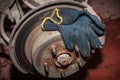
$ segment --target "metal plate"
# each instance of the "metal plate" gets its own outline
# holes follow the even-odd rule
[[[33,58],[34,66],[39,73],[47,77],[52,78],[62,78],[63,76],[62,77],[61,72],[64,72],[64,77],[70,76],[71,75],[78,71],[79,71],[79,67],[77,63],[77,58],[78,58],[73,51],[71,52],[67,50],[66,49],[63,42],[60,38],[61,37],[58,36],[54,37],[50,39],[38,47],[35,53],[35,57]],[[55,65],[56,60],[57,56],[63,53],[63,52],[68,53],[72,56],[72,60],[71,64],[70,64],[66,67],[59,67]],[[53,58],[51,46],[53,45],[56,46],[57,50],[57,53],[55,58]],[[49,69],[48,72],[48,74],[46,74],[45,70],[44,66],[45,68],[45,65],[46,63]]]
[[[32,9],[34,9],[39,6],[44,4],[49,3],[53,1],[61,1],[59,0],[22,0],[26,5]],[[62,0],[64,1],[66,0]],[[69,1],[71,0],[67,0]]]
[[[71,1],[67,2],[63,1],[58,1],[60,2],[55,2],[47,4],[29,12],[21,21],[22,22],[18,23],[12,32],[11,36],[10,37],[10,56],[12,60],[15,65],[21,72],[26,73],[38,73],[36,72],[37,68],[35,71],[33,63],[35,58],[35,55],[34,55],[38,48],[42,48],[39,45],[43,43],[53,37],[60,35],[61,34],[59,34],[55,32],[48,32],[44,31],[44,32],[42,31],[40,26],[41,22],[46,14],[47,13],[51,11],[55,8],[57,7],[64,8],[69,8],[73,9],[82,10],[86,7],[82,5],[79,4],[81,3]],[[51,35],[55,34],[55,36],[48,36],[50,37],[41,36],[42,34],[46,35],[47,34]],[[39,41],[40,39],[44,42],[37,42],[37,40]],[[32,46],[36,45],[35,46],[35,47]],[[53,77],[52,75],[51,77]],[[33,37],[30,37],[31,36]]]
[[[0,12],[11,6],[13,4],[14,0],[0,0]]]

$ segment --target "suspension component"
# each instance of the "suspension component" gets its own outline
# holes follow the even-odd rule
[[[45,1],[41,0],[22,0],[26,5],[32,9],[34,9],[39,6],[44,4],[49,3],[52,1],[52,2],[55,1],[61,1],[59,0],[43,0]],[[68,0],[69,2],[70,0]],[[72,0],[70,1],[74,1]],[[63,1],[64,1],[65,0],[63,0]],[[66,1],[67,1],[67,0],[66,0]]]

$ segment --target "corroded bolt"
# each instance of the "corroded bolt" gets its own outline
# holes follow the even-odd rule
[[[61,74],[61,78],[65,78],[65,72],[63,71],[59,74]]]
[[[79,57],[80,52],[78,46],[76,44],[75,47],[76,56]]]
[[[51,46],[52,50],[52,53],[53,57],[56,57],[57,51],[55,46]]]
[[[78,59],[77,61],[78,65],[81,69],[82,66],[83,68],[86,63],[86,61]]]
[[[77,45],[75,47],[76,54],[77,52],[77,57],[79,57],[79,59],[77,59],[77,61],[79,68],[83,67],[86,63],[86,61],[84,61],[80,53],[80,51]]]
[[[47,77],[49,73],[49,67],[47,63],[44,63],[44,70]]]

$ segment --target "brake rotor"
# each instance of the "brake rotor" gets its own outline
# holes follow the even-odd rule
[[[44,6],[42,6],[30,12],[22,19],[20,23],[16,25],[16,26],[12,32],[10,39],[10,56],[14,64],[20,71],[24,73],[39,74],[46,77],[47,78],[65,78],[71,76],[80,70],[82,66],[83,68],[86,62],[82,59],[81,55],[77,53],[74,51],[68,51],[65,47],[59,32],[57,31],[42,31],[41,27],[41,23],[45,16],[49,15],[56,7],[59,8],[66,8],[78,10],[82,10],[86,7],[78,2],[72,1],[59,1],[57,2],[53,2],[48,4],[44,4]],[[79,76],[79,74],[76,75]],[[73,80],[75,78],[74,76]]]
[[[35,68],[41,75],[51,78],[60,78],[69,76],[74,73],[78,71],[79,71],[78,60],[79,59],[83,60],[80,58],[82,57],[77,57],[75,53],[76,52],[71,52],[66,49],[59,33],[55,31],[56,32],[45,32],[41,30],[41,26],[39,24],[30,34],[26,41],[25,46],[25,54],[27,58],[32,65],[32,62]],[[58,60],[56,59],[60,57],[65,59],[60,59]],[[68,56],[65,56],[67,59],[64,58],[65,53]],[[60,56],[64,55],[63,56],[63,57]],[[62,62],[61,63],[61,64],[58,63]],[[30,53],[32,54],[27,54]],[[68,58],[66,57],[69,56]]]
[[[46,41],[40,45],[39,46],[35,52],[33,58],[33,62],[34,66],[39,73],[47,77],[56,78],[60,78],[68,76],[78,71],[79,69],[78,65],[75,63],[77,62],[77,58],[74,52],[71,52],[67,50],[66,49],[62,40],[60,36],[56,36],[54,37],[53,37],[50,39]],[[61,59],[61,62],[59,58],[59,60],[56,60],[62,55],[64,55],[60,58],[62,58],[64,59]],[[66,57],[65,59],[64,57],[65,54],[69,56],[68,59],[66,55],[65,57]],[[64,76],[60,74],[62,74],[63,72]],[[36,47],[36,43],[34,46]],[[69,61],[70,59],[70,63]]]

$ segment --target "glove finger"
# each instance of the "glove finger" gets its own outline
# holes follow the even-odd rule
[[[90,49],[88,43],[88,39],[86,34],[88,34],[82,29],[78,29],[80,30],[75,31],[76,38],[75,39],[78,46],[83,57],[89,57],[90,55]]]
[[[103,35],[104,33],[104,31],[98,28],[96,28],[98,27],[93,24],[90,24],[90,27],[95,31],[97,35]]]
[[[67,26],[63,25],[62,26],[61,25],[59,29],[63,40],[67,49],[72,50],[74,49],[73,37],[72,33],[73,35],[73,31],[69,28],[68,27],[70,26],[65,25]]]
[[[50,31],[54,31],[58,30],[58,25],[51,22],[52,21],[47,20],[44,24],[43,27],[44,25],[45,30]]]
[[[98,28],[105,30],[105,25],[100,21],[99,20],[96,16],[93,15],[88,12],[83,12],[96,24]]]
[[[100,48],[101,44],[97,36],[93,30],[89,29],[88,38],[90,43],[93,48]]]
[[[105,25],[100,21],[99,20],[96,16],[92,16],[94,17],[92,18],[95,23],[98,27],[99,28],[105,30]]]
[[[68,24],[71,24],[77,20],[79,16],[82,12],[82,11],[72,9],[66,8],[60,8],[59,11],[60,17],[61,15],[63,19],[63,23],[61,23],[66,25]]]

